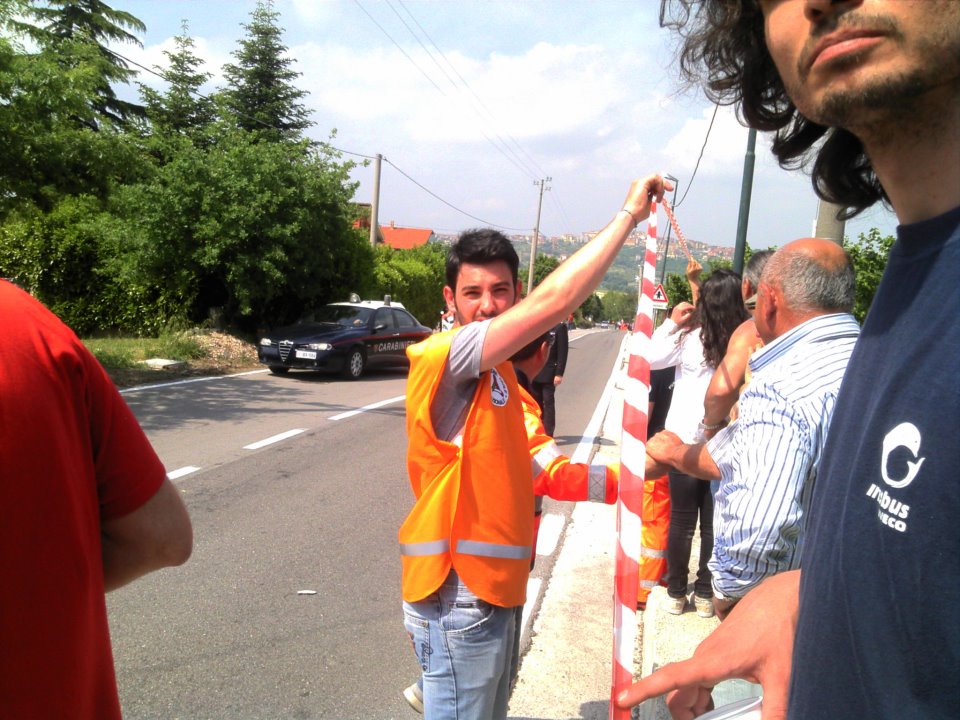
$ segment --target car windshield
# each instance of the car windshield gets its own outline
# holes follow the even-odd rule
[[[345,305],[325,305],[302,320],[306,322],[313,322],[338,324],[344,327],[358,327],[366,325],[369,321],[372,311],[368,308]]]

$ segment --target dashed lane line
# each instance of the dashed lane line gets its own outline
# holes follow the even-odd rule
[[[306,428],[297,428],[267,438],[242,447],[243,449],[252,450],[256,450],[274,443],[284,440],[302,433],[306,431]]]
[[[399,402],[405,399],[405,395],[397,396],[396,397],[381,401],[353,410],[336,415],[329,418],[330,421],[338,421],[372,410],[391,404]]]
[[[167,473],[167,476],[169,480],[173,481],[200,470],[202,468],[195,466],[185,466]]]

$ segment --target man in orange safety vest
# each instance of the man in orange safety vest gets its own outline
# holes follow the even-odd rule
[[[519,259],[508,239],[494,230],[468,231],[449,249],[444,296],[460,327],[437,334],[407,349],[410,366],[407,391],[408,473],[416,501],[399,532],[404,620],[423,672],[424,713],[427,718],[505,718],[509,694],[516,608],[524,604],[533,530],[534,501],[533,482],[519,390],[509,357],[574,311],[597,286],[632,230],[649,215],[651,199],[658,199],[669,186],[655,174],[632,184],[623,207],[605,229],[552,273],[520,304]]]

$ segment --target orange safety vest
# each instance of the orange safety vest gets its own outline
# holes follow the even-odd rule
[[[406,349],[410,362],[406,399],[408,445],[407,468],[416,503],[399,530],[402,564],[402,599],[416,603],[437,590],[453,568],[471,591],[486,602],[503,607],[515,607],[525,602],[534,514],[533,486],[518,385],[511,363],[506,362],[481,375],[458,443],[436,438],[429,411],[456,331],[437,334]]]
[[[578,501],[586,500],[610,504],[616,501],[619,478],[619,465],[589,464],[572,463],[568,457],[562,454],[554,439],[547,434],[542,423],[541,411],[535,399],[524,388],[519,387],[523,409],[536,499],[533,541],[530,566],[532,570],[536,557],[537,540],[541,521],[543,495],[557,500]]]
[[[642,503],[641,522],[641,543],[639,569],[638,603],[645,603],[651,590],[658,585],[667,572],[666,552],[670,521],[670,496],[668,475],[651,479],[645,479]]]

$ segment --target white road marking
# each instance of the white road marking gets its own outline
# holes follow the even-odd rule
[[[243,372],[229,375],[217,376],[211,376],[171,382],[132,387],[118,390],[122,394],[145,390],[175,386],[193,383],[204,382],[244,376],[249,375],[267,373],[268,369]]]
[[[192,466],[185,466],[166,474],[171,481],[178,479],[201,469],[200,467]]]
[[[358,409],[346,412],[330,417],[329,420],[333,421],[337,421],[348,418],[367,411],[375,409],[404,400],[406,395],[402,395],[396,397],[368,405]]]
[[[565,524],[565,520],[563,516],[558,514],[551,513],[543,515],[538,536],[536,551],[538,556],[549,556],[555,551]]]
[[[278,442],[305,432],[307,428],[298,428],[272,436],[260,441],[244,446],[243,449],[254,450],[259,449],[268,445]]]
[[[618,374],[616,369],[620,366],[617,364],[609,377],[601,397],[576,449],[570,458],[571,462],[584,464],[588,463],[594,444],[602,426],[603,421],[609,406],[612,393]]]

